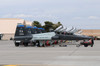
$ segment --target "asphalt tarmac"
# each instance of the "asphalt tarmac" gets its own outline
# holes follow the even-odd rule
[[[85,47],[83,46],[77,47],[74,45],[69,45],[66,47],[57,47],[59,46],[51,47],[30,47],[32,46],[24,47],[25,46],[16,47],[14,46],[14,42],[12,41],[0,41],[0,65],[7,65],[11,64],[25,66],[100,66],[100,41],[95,41],[94,47]]]

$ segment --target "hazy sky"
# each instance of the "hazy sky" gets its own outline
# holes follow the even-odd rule
[[[36,20],[42,23],[42,25],[44,21],[51,21],[57,23],[58,21],[62,22],[63,25],[67,27],[72,26],[79,28],[90,29],[100,29],[100,0],[0,0],[0,18],[22,18],[26,20],[32,21]]]

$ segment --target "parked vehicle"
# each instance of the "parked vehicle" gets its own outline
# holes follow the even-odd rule
[[[1,39],[3,36],[4,35],[0,33],[0,41]]]
[[[15,45],[16,47],[20,45],[21,44],[25,45],[23,46],[28,46],[28,42],[29,44],[31,39],[32,39],[31,30],[27,30],[31,28],[32,27],[25,27],[25,25],[18,25],[16,29],[14,40],[15,40],[14,43],[15,41]]]

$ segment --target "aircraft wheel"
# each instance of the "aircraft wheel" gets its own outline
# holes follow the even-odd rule
[[[88,45],[84,45],[84,47],[88,47]]]
[[[38,41],[36,41],[37,47],[40,47],[40,42]]]
[[[93,44],[91,44],[91,47],[93,47]]]
[[[58,46],[61,47],[61,45]]]
[[[19,45],[20,44],[15,42],[15,46],[18,47]]]
[[[92,42],[91,46],[92,48],[94,44],[94,40],[92,38]]]
[[[78,45],[77,43],[76,47],[80,47],[79,43]]]
[[[42,47],[45,47],[45,44],[43,44]]]
[[[36,43],[34,42],[32,42],[32,46],[36,46]]]
[[[28,43],[24,43],[24,46],[27,47],[28,45]]]

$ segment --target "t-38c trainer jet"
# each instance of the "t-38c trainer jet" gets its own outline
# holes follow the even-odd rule
[[[46,32],[44,28],[40,28],[33,26],[35,27],[23,25],[17,25],[17,26],[14,39],[15,45],[15,46],[19,46],[21,44],[25,46],[28,46],[29,43],[33,45],[32,46],[44,47],[47,46],[53,45],[59,43],[59,41],[74,40],[85,40],[83,41],[87,40],[91,40],[91,44],[82,42],[81,45],[84,45],[86,48],[88,45],[92,45],[90,46],[92,47],[94,43],[94,41],[92,37],[76,34],[75,33],[79,31],[75,28],[73,28],[69,30],[68,31],[66,27],[65,29],[62,25],[58,27],[58,28],[51,32]]]

